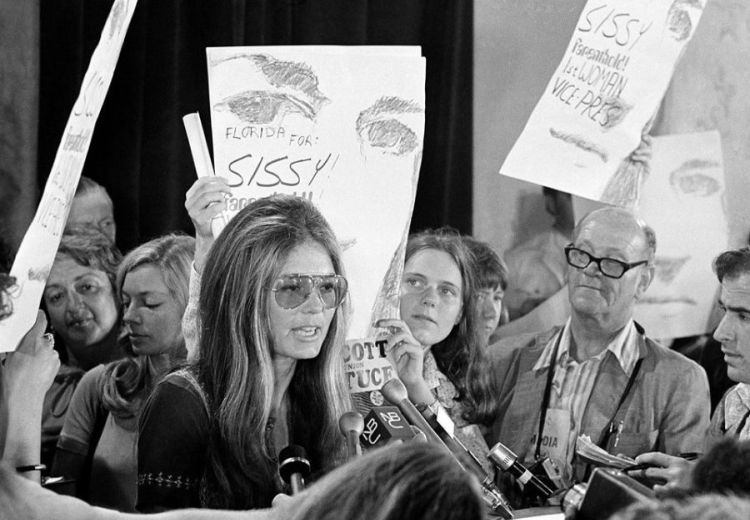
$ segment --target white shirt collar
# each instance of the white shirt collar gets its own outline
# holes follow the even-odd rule
[[[638,335],[634,322],[631,318],[628,322],[609,343],[606,350],[611,351],[614,355],[623,371],[629,376],[632,372],[639,356],[638,341],[637,343]],[[562,330],[551,338],[533,369],[538,370],[549,367],[551,360],[555,344],[559,335],[561,335],[557,361],[563,361],[568,359],[568,353],[570,345],[571,335],[570,328],[571,320],[569,317],[566,323]]]

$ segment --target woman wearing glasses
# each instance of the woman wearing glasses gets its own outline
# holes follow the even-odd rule
[[[192,365],[169,376],[157,387],[141,418],[139,443],[138,510],[147,511],[191,507],[242,509],[269,507],[274,496],[282,490],[277,461],[279,451],[291,443],[305,447],[313,472],[326,471],[342,461],[342,441],[338,428],[338,417],[352,407],[346,390],[342,359],[346,313],[341,307],[347,291],[339,249],[330,226],[310,202],[294,196],[274,196],[251,203],[231,220],[207,253],[200,286],[198,321],[199,353]],[[188,191],[188,208],[201,238],[210,233],[208,222],[222,208],[220,203],[210,208],[208,199],[192,200]],[[195,184],[204,189],[209,181],[202,180]]]

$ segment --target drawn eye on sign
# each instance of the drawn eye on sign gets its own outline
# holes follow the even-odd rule
[[[286,115],[297,114],[313,122],[322,108],[331,101],[318,89],[318,79],[312,68],[307,63],[278,60],[270,55],[259,54],[257,55],[240,55],[229,59],[244,59],[252,62],[262,77],[259,84],[265,84],[268,88],[254,88],[231,95],[214,105],[214,109],[220,111],[229,111],[242,121],[249,124],[281,124]]]
[[[417,150],[420,146],[420,140],[414,130],[404,121],[398,117],[409,113],[421,114],[425,111],[416,102],[397,97],[381,97],[372,105],[360,113],[356,123],[356,130],[362,151],[365,156],[365,149],[374,149],[385,155],[404,156]]]
[[[681,42],[686,40],[690,37],[693,30],[693,25],[689,11],[692,8],[702,10],[703,6],[701,0],[674,0],[669,10],[667,18],[667,28],[671,36],[677,41]]]
[[[699,197],[708,197],[713,195],[720,191],[721,186],[718,180],[707,174],[707,170],[715,170],[721,168],[721,165],[715,161],[700,159],[692,159],[682,163],[681,165],[670,173],[669,181],[672,188],[678,195],[683,195]]]

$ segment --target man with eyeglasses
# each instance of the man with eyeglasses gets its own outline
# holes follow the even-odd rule
[[[688,359],[648,339],[643,330],[633,319],[634,302],[646,291],[653,278],[656,241],[653,231],[629,211],[608,207],[590,213],[579,222],[573,233],[573,243],[563,250],[568,263],[569,296],[571,315],[565,325],[537,335],[530,334],[508,338],[491,345],[500,405],[489,443],[501,442],[519,456],[518,460],[530,466],[547,458],[546,468],[553,468],[563,485],[585,480],[591,468],[575,453],[580,435],[588,436],[592,443],[611,453],[633,457],[643,452],[656,451],[672,454],[702,451],[709,422],[710,405],[707,378],[702,368]]]

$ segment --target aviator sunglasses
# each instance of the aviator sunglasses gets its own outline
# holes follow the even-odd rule
[[[344,277],[337,275],[320,275],[290,274],[278,278],[270,289],[275,295],[275,300],[280,307],[286,309],[295,309],[304,303],[310,296],[315,289],[324,307],[330,309],[338,307],[344,299],[347,293],[348,283]]]

